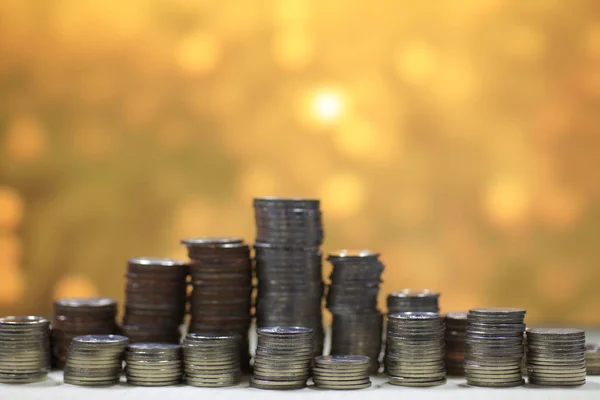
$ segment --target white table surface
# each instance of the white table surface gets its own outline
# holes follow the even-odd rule
[[[549,388],[526,385],[518,387],[497,389],[473,387],[466,385],[464,378],[449,378],[445,385],[431,388],[408,388],[389,385],[384,374],[371,377],[373,384],[371,388],[351,391],[340,391],[316,389],[309,380],[309,387],[300,390],[286,391],[271,391],[249,388],[247,376],[239,386],[224,388],[200,388],[182,385],[163,387],[139,387],[127,385],[124,380],[117,386],[98,388],[89,388],[64,384],[62,380],[62,371],[52,371],[46,381],[20,385],[0,384],[0,400],[104,400],[108,399],[129,400],[199,400],[240,400],[297,399],[342,400],[364,399],[368,397],[375,400],[398,400],[457,399],[464,400],[475,399],[479,400],[508,399],[512,400],[561,399],[591,399],[600,400],[600,376],[588,376],[585,385],[573,388]],[[600,342],[600,331],[587,331],[588,342]]]

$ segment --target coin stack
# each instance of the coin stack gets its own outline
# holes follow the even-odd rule
[[[321,356],[315,357],[314,362],[315,366],[313,369],[313,381],[316,387],[324,389],[347,390],[363,389],[371,386],[371,382],[369,376],[369,367],[371,364],[368,356],[356,355],[335,355],[331,356]]]
[[[304,388],[310,375],[310,368],[313,355],[313,329],[302,327],[270,327],[268,328],[258,328],[257,333],[258,344],[254,364],[254,373],[250,381],[250,386],[255,388],[276,390],[297,389]]]
[[[67,358],[67,354],[71,340],[75,337],[90,334],[113,334],[117,332],[116,318],[117,306],[116,301],[110,298],[67,298],[54,301],[54,317],[52,321],[51,340],[52,338],[52,351],[54,366],[58,368],[63,368]]]
[[[421,290],[404,289],[400,291],[391,293],[387,297],[388,314],[393,314],[403,312],[430,312],[439,313],[439,293],[427,289]]]
[[[378,372],[379,368],[379,357],[382,346],[382,335],[383,317],[380,312],[375,312],[355,314],[353,313],[345,312],[343,313],[334,313],[332,321],[332,334],[331,349],[330,353],[333,355],[361,355],[369,357],[369,373],[374,374]]]
[[[49,321],[41,317],[33,316],[11,316],[0,319],[0,383],[25,383],[39,381],[46,378],[50,365],[49,325]]]
[[[465,368],[465,374],[468,385],[490,387],[507,387],[518,386],[523,383],[521,368],[523,353],[523,335],[525,327],[524,322],[525,310],[512,308],[482,308],[469,310],[466,339]]]
[[[181,346],[174,344],[142,343],[128,345],[126,352],[126,377],[129,384],[140,386],[163,386],[174,385],[180,383],[182,378],[182,365]]]
[[[253,201],[257,233],[255,248],[256,272],[258,287],[256,305],[257,327],[286,326],[304,326],[314,329],[314,355],[322,355],[324,336],[322,321],[322,302],[324,290],[322,279],[322,256],[319,248],[323,241],[322,219],[319,200],[268,198],[258,198]]]
[[[186,312],[186,282],[188,270],[187,263],[170,259],[152,258],[136,258],[129,260],[127,273],[125,313],[123,321],[122,333],[128,337],[131,343],[146,342],[179,343],[181,334],[179,330]]]
[[[122,370],[122,362],[124,357],[124,353],[128,343],[128,338],[120,335],[84,335],[73,339],[69,348],[67,360],[64,370],[64,382],[70,384],[82,386],[104,386],[118,384]]]
[[[249,370],[250,363],[248,337],[248,332],[251,322],[252,268],[249,246],[240,238],[226,238],[208,237],[184,240],[181,242],[188,248],[188,254],[191,260],[190,271],[193,290],[191,294],[191,321],[189,331],[193,333],[207,333],[236,334],[242,339],[239,345],[242,370]]]
[[[591,343],[586,345],[586,351],[585,355],[586,365],[586,369],[587,375],[600,375],[600,345],[596,343]]]
[[[585,339],[585,332],[580,329],[558,328],[533,328],[527,330],[528,352],[528,358],[527,362],[529,383],[538,385],[551,386],[577,386],[585,384],[586,380]]]
[[[466,347],[465,343],[465,339],[467,327],[467,312],[450,312],[445,315],[445,353],[444,358],[446,371],[448,375],[457,376],[464,376],[464,359]]]
[[[241,336],[233,334],[203,334],[191,333],[187,335],[182,344],[184,356],[184,380],[186,384],[199,387],[218,387],[233,386],[239,384],[241,379],[240,352],[239,348]]]
[[[446,382],[446,375],[444,365],[444,319],[436,313],[428,312],[406,312],[388,315],[387,340],[385,362],[390,384],[401,386],[425,387],[441,385]]]

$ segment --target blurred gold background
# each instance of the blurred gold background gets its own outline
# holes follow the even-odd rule
[[[362,247],[380,251],[386,264],[381,299],[392,289],[425,287],[440,290],[443,312],[491,305],[526,306],[530,322],[600,325],[600,271],[599,264],[600,194],[600,4],[596,1],[524,0],[458,0],[434,2],[313,0],[124,0],[0,0],[0,314],[50,314],[53,296],[109,295],[122,301],[126,258],[142,255],[186,257],[178,239],[202,235],[239,235],[252,242],[254,235],[251,197],[266,195],[320,197],[326,224],[325,250]]]

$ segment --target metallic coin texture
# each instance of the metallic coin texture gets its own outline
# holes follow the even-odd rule
[[[239,384],[241,377],[240,346],[243,341],[241,335],[216,333],[212,334],[191,333],[186,336],[182,343],[183,353],[184,382],[189,385],[201,387],[218,387],[233,386]]]
[[[125,353],[126,367],[126,379],[129,384],[141,386],[165,386],[179,384],[182,380],[183,372],[182,355],[181,346],[175,344],[153,343],[138,343],[128,345]]]
[[[355,390],[370,387],[369,370],[371,364],[369,356],[357,355],[333,355],[329,356],[320,356],[314,358],[314,365],[312,378],[316,387],[323,389],[348,390]]]

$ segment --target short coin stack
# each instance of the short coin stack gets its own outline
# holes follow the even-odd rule
[[[364,355],[370,358],[370,373],[376,373],[379,368],[378,358],[381,350],[383,316],[377,308],[377,301],[384,265],[379,259],[379,254],[366,250],[355,251],[344,250],[330,254],[327,259],[331,262],[333,268],[330,278],[331,282],[327,298],[327,307],[333,314],[331,355]]]
[[[421,290],[403,289],[403,290],[389,294],[387,300],[388,313],[391,314],[403,312],[430,312],[439,313],[439,293],[427,289]]]
[[[41,317],[31,316],[11,316],[0,319],[0,383],[25,383],[39,381],[46,378],[50,366],[49,331],[49,321]]]
[[[591,343],[586,345],[586,351],[585,355],[586,365],[586,369],[587,375],[600,375],[600,345],[596,343]]]
[[[70,384],[84,386],[104,386],[117,384],[120,378],[124,353],[128,343],[128,338],[120,335],[84,335],[73,339],[69,349],[67,361],[64,370],[64,382]]]
[[[324,336],[322,322],[322,301],[324,290],[322,279],[322,256],[320,249],[323,239],[322,219],[319,200],[270,198],[258,198],[253,201],[257,233],[255,246],[256,273],[258,284],[256,305],[257,327],[286,326],[304,326],[314,329],[314,355],[322,355]]]
[[[448,375],[457,376],[464,376],[464,359],[466,347],[465,344],[465,339],[467,327],[467,312],[450,312],[445,315],[445,353],[444,358],[446,371]]]
[[[108,298],[67,298],[54,301],[54,317],[52,321],[52,328],[51,332],[52,344],[52,352],[54,364],[57,368],[63,368],[67,358],[67,354],[71,340],[75,337],[90,334],[113,334],[117,332],[118,328],[116,324],[116,320],[117,304],[115,300]]]
[[[313,351],[313,332],[311,328],[297,327],[272,327],[257,329],[258,343],[254,364],[254,373],[250,381],[250,386],[255,388],[277,390],[299,389],[305,387],[310,374],[310,369]]]
[[[123,321],[122,333],[128,337],[131,343],[150,342],[179,343],[180,339],[179,327],[183,322],[186,310],[186,281],[188,270],[187,263],[170,259],[152,258],[137,258],[129,260],[127,273],[125,313]]]
[[[199,387],[221,387],[237,385],[241,379],[240,352],[240,336],[227,334],[205,334],[191,333],[187,335],[182,344],[184,356],[184,380],[186,384]]]
[[[468,385],[490,387],[507,387],[518,386],[523,383],[521,368],[523,353],[523,339],[525,310],[512,308],[482,308],[469,310],[466,339],[465,374]]]
[[[436,313],[420,312],[406,312],[388,315],[386,354],[385,361],[390,384],[401,386],[427,387],[440,385],[446,383],[446,375],[444,365],[444,319]]]
[[[533,328],[527,330],[528,356],[527,363],[529,383],[538,385],[551,386],[576,386],[583,385],[586,381],[585,342],[585,332],[580,329],[558,328]]]
[[[144,343],[129,344],[126,353],[126,377],[129,384],[141,386],[163,386],[174,385],[180,383],[182,378],[182,365],[181,346],[174,344]]]
[[[190,271],[193,290],[191,294],[191,321],[189,331],[193,333],[208,333],[237,334],[241,337],[240,350],[240,360],[245,371],[249,369],[249,355],[248,332],[251,321],[252,266],[249,247],[242,239],[234,238],[207,237],[183,240],[182,244],[186,246],[191,260]]]
[[[314,362],[315,366],[313,369],[313,381],[316,387],[324,389],[347,390],[363,389],[371,386],[371,382],[369,376],[369,371],[370,361],[368,356],[354,355],[335,355],[331,356],[321,356],[315,357]]]

